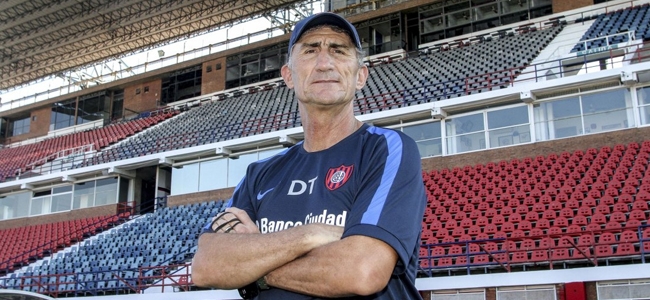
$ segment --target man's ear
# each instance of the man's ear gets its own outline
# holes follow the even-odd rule
[[[293,89],[294,85],[292,79],[291,69],[289,68],[288,64],[286,64],[282,66],[281,71],[281,75],[286,85],[289,89]]]
[[[363,88],[364,87],[369,75],[369,71],[367,66],[365,64],[359,69],[358,74],[358,76],[356,86],[357,90],[359,90]]]

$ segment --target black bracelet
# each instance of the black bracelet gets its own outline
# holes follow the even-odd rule
[[[234,229],[234,227],[241,223],[241,222],[238,218],[234,218],[234,219],[229,220],[221,224],[215,229],[214,228],[213,232],[218,232],[227,225],[230,225],[231,223],[235,223],[231,226],[225,231],[223,232],[227,233]]]

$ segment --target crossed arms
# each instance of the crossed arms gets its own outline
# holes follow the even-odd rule
[[[264,277],[269,285],[295,292],[320,297],[340,297],[358,295],[368,295],[381,291],[387,284],[399,257],[395,250],[383,241],[366,236],[354,235],[341,239],[343,228],[324,224],[313,223],[267,234],[260,234],[258,228],[245,211],[235,208],[230,208],[226,210],[241,221],[230,233],[214,233],[201,235],[197,252],[194,258],[192,268],[192,278],[195,284],[202,286],[229,289],[239,288]]]

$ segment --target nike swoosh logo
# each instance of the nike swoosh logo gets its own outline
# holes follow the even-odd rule
[[[267,193],[271,192],[274,188],[272,188],[268,190],[263,193],[261,192],[262,191],[258,192],[257,199],[258,201],[262,199]]]

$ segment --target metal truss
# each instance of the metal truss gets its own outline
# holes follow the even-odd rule
[[[10,0],[0,3],[0,90],[21,85],[49,75],[56,74],[120,57],[132,52],[175,41],[252,19],[261,15],[267,15],[285,23],[296,19],[289,16],[298,14],[303,15],[309,12],[309,5],[300,5],[298,0],[182,0],[178,1],[158,0],[30,0],[26,1]],[[285,14],[284,19],[277,15],[281,12]]]

